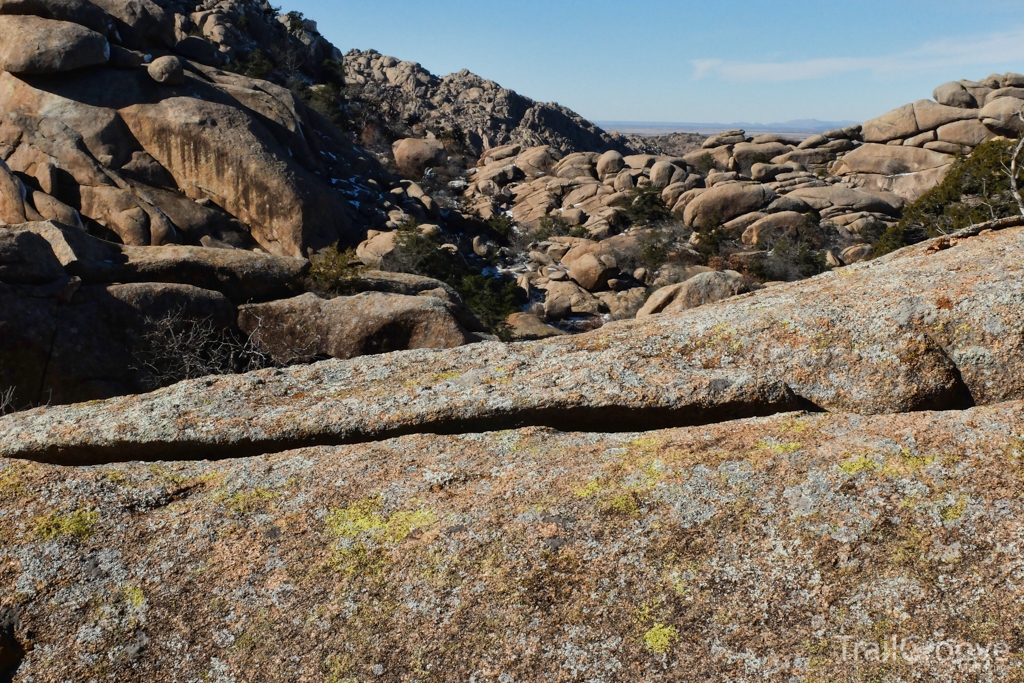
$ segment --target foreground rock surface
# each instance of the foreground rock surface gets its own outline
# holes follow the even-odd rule
[[[344,443],[424,431],[456,432],[533,425],[570,429],[624,430],[698,424],[814,406],[831,411],[879,413],[958,408],[1024,398],[1024,230],[1017,228],[960,240],[936,240],[803,282],[779,286],[680,313],[616,323],[589,334],[521,344],[484,343],[446,351],[420,351],[188,382],[146,396],[117,399],[101,404],[36,410],[0,419],[0,455],[72,464],[118,460],[232,457],[272,452],[299,445]]]
[[[937,640],[1000,645],[977,680],[964,665],[925,656],[912,669],[929,681],[1013,680],[1021,674],[1020,658],[1000,655],[1024,646],[1017,627],[1024,566],[1016,549],[1021,535],[1024,440],[1024,403],[959,412],[871,417],[793,413],[706,427],[631,434],[563,434],[541,429],[453,436],[410,436],[371,445],[307,449],[234,462],[111,466],[73,470],[18,461],[0,462],[0,613],[10,614],[17,645],[33,644],[21,663],[17,681],[91,680],[99,669],[118,680],[254,680],[342,680],[579,681],[583,670],[595,681],[851,680],[842,644],[898,637],[922,648]],[[856,673],[882,676],[884,663],[860,661]]]

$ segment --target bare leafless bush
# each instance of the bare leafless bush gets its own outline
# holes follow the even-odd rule
[[[140,375],[138,380],[143,389],[152,390],[186,380],[213,375],[238,374],[277,365],[258,340],[258,330],[247,337],[232,329],[225,329],[210,318],[194,319],[187,316],[185,310],[179,309],[161,317],[146,317],[143,333],[134,353],[134,370]]]
[[[12,386],[5,390],[0,392],[0,416],[15,412],[14,399],[16,388]]]

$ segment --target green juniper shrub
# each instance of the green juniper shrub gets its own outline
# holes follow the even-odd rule
[[[493,277],[468,263],[460,253],[442,247],[441,237],[434,235],[423,235],[414,221],[409,221],[399,227],[395,250],[392,255],[395,263],[394,269],[436,279],[446,283],[456,290],[466,305],[488,330],[504,339],[509,337],[505,321],[511,313],[519,312],[526,301],[525,292],[513,281],[504,277]]]
[[[273,65],[260,48],[256,48],[245,54],[241,57],[232,61],[225,69],[245,76],[251,78],[265,80],[269,79],[274,69]]]
[[[886,229],[874,244],[874,256],[879,257],[901,249],[909,244],[904,228],[899,223]]]
[[[1019,214],[1019,209],[1010,191],[1009,164],[1016,141],[1004,140],[993,140],[977,146],[970,156],[958,158],[942,183],[905,208],[899,225],[887,230],[875,245],[876,256],[880,256],[907,245],[952,232],[974,224]]]
[[[634,198],[626,210],[626,216],[631,225],[646,226],[665,221],[671,218],[672,214],[661,198],[662,190],[649,185],[636,189]]]
[[[652,273],[656,271],[670,260],[674,251],[681,247],[689,237],[693,233],[678,221],[667,221],[653,227],[645,233],[641,234],[639,241],[640,251],[637,261],[642,266]]]
[[[332,296],[350,295],[356,293],[354,283],[364,268],[358,260],[354,249],[341,250],[337,242],[335,244],[320,251],[312,256],[307,288],[311,291]]]
[[[298,11],[291,11],[286,16],[288,20],[288,27],[290,31],[295,32],[302,30],[304,27],[305,18],[303,13]]]
[[[506,243],[515,236],[515,221],[509,216],[504,214],[500,214],[490,218],[485,221],[485,228],[488,233],[495,237],[500,239]]]
[[[712,258],[719,256],[721,247],[724,242],[728,240],[728,236],[724,230],[719,226],[697,229],[698,238],[698,242],[694,247],[701,257],[703,263],[707,264]]]
[[[532,236],[536,241],[544,241],[556,236],[567,236],[571,226],[561,216],[555,215],[548,215],[541,218],[539,226],[533,231]]]

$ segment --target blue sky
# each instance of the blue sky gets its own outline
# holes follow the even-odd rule
[[[993,72],[1024,71],[1024,3],[1020,0],[891,0],[691,1],[629,0],[614,2],[571,0],[513,0],[505,3],[459,0],[283,0],[284,11],[298,10],[319,23],[320,32],[343,50],[369,48],[421,64],[439,76],[465,68],[539,101],[558,101],[592,120],[623,121],[776,122],[802,118],[865,120],[909,101],[929,96],[941,82],[963,78],[980,79]]]

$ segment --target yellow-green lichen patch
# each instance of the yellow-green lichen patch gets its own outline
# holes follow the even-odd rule
[[[677,628],[657,623],[643,635],[644,643],[648,650],[656,654],[665,654],[671,649],[678,637],[678,633]]]
[[[860,455],[849,459],[839,465],[840,469],[851,476],[862,472],[872,472],[879,468],[874,460],[864,455]]]
[[[257,488],[252,491],[246,492],[239,492],[227,497],[222,497],[224,504],[228,509],[237,514],[247,514],[261,510],[271,501],[279,497],[279,494],[264,488]]]
[[[942,507],[940,511],[940,516],[943,522],[949,523],[960,519],[966,510],[968,502],[966,498],[962,498],[956,502]]]
[[[140,607],[146,602],[146,597],[143,589],[139,586],[127,586],[122,592],[127,602],[134,607]]]
[[[99,512],[83,509],[79,509],[67,515],[54,514],[36,519],[35,532],[41,539],[49,541],[65,538],[73,538],[81,541],[90,538],[94,533],[94,528],[99,519]]]
[[[770,451],[772,453],[782,455],[790,455],[799,451],[803,448],[803,444],[798,442],[774,443],[768,440],[761,440],[756,446],[757,449]]]
[[[390,543],[400,543],[414,531],[430,527],[435,523],[436,517],[433,512],[423,509],[408,511],[397,511],[386,517],[380,512],[381,504],[380,498],[370,498],[354,503],[348,507],[331,511],[326,522],[328,533],[340,539],[356,539],[365,535]]]

